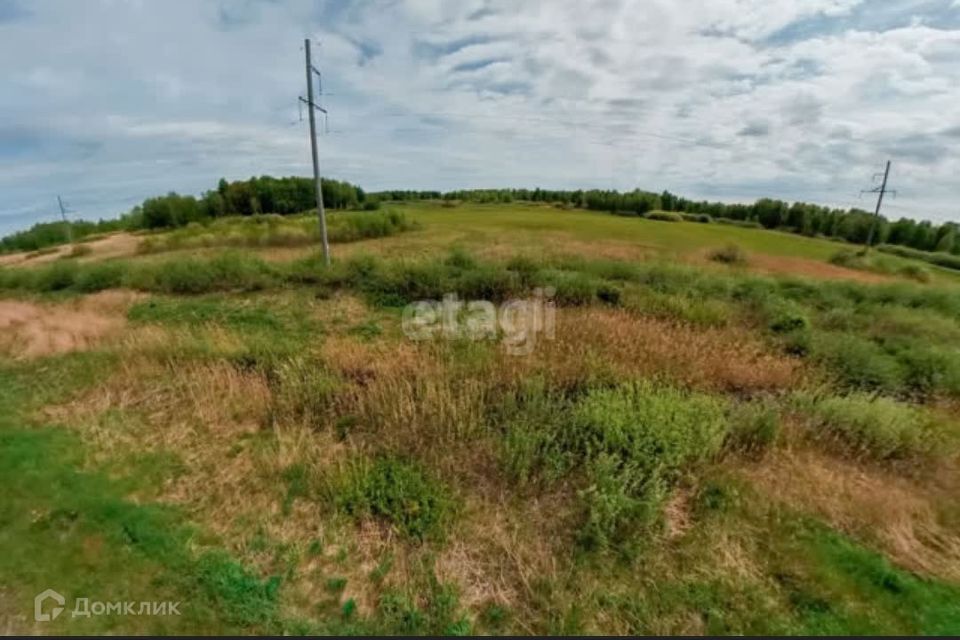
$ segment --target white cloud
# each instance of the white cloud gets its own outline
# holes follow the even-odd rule
[[[235,178],[264,173],[308,173],[309,153],[295,103],[303,83],[301,40],[306,33],[323,41],[318,51],[331,117],[331,134],[320,141],[325,171],[368,187],[583,186],[663,189],[705,198],[746,199],[767,195],[851,206],[879,163],[892,153],[901,206],[917,216],[956,214],[953,190],[960,165],[946,131],[960,126],[955,107],[960,99],[960,18],[942,27],[944,11],[957,11],[947,0],[917,0],[898,12],[883,4],[886,25],[867,24],[882,0],[714,0],[694,6],[667,0],[446,2],[439,0],[394,3],[208,2],[77,3],[52,0],[31,5],[33,12],[0,24],[0,187],[6,196],[0,216],[33,206],[48,213],[52,188],[80,194],[81,208],[93,215],[112,213],[145,196],[170,189],[193,192],[212,187],[220,174]]]

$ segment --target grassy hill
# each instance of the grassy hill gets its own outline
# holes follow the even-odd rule
[[[10,633],[77,633],[910,634],[960,634],[960,423],[960,290],[952,273],[900,256],[836,259],[847,244],[728,225],[646,220],[529,204],[444,206],[426,202],[331,215],[334,264],[322,266],[312,216],[232,218],[161,233],[112,236],[87,250],[7,257],[0,269],[0,469],[6,494],[0,518],[0,617]],[[54,622],[33,622],[33,596],[47,588],[92,601],[179,601],[179,616],[71,616],[69,609]],[[445,315],[441,301],[452,293],[461,301],[490,302]]]

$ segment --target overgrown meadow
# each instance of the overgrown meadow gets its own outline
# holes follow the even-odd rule
[[[7,494],[2,503],[0,577],[5,627],[13,632],[451,634],[960,634],[960,288],[902,256],[839,256],[842,245],[767,231],[684,221],[637,220],[562,211],[490,208],[489,215],[417,208],[333,214],[334,262],[327,268],[317,252],[314,217],[227,219],[142,237],[137,255],[105,260],[78,254],[39,265],[0,268],[0,380],[0,469]],[[505,352],[500,336],[413,341],[403,333],[403,307],[454,293],[462,300],[510,301],[538,289],[550,290],[556,309],[556,332],[522,357]],[[33,595],[53,587],[71,598],[183,601],[181,617],[61,617],[51,624],[32,621]],[[685,237],[696,251],[663,252],[656,243],[682,245]],[[788,255],[795,276],[772,264]]]

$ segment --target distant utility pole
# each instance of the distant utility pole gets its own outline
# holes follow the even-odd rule
[[[66,228],[68,237],[68,242],[73,245],[73,234],[71,225],[67,218],[66,214],[67,212],[61,197],[58,193],[57,198],[62,218]]]
[[[304,41],[306,70],[307,98],[299,98],[308,105],[310,135],[313,169],[315,184],[319,223],[322,241],[325,265],[330,265],[330,258],[325,211],[323,201],[321,180],[319,171],[317,138],[315,116],[315,109],[327,114],[326,110],[315,103],[313,88],[313,74],[316,73],[320,82],[320,72],[313,66],[311,58],[311,41],[307,37]],[[322,94],[322,85],[320,93]]]
[[[882,202],[886,193],[891,192],[896,196],[896,191],[887,189],[888,180],[892,161],[888,160],[885,169],[881,186],[877,188],[867,191],[862,191],[861,194],[866,193],[878,193],[878,198],[876,206],[874,219],[869,229],[866,245],[866,250],[869,250],[873,243],[874,237],[879,219]],[[880,174],[877,174],[873,177],[876,179]]]

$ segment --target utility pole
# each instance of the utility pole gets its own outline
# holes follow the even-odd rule
[[[304,41],[306,70],[307,99],[300,98],[301,101],[306,103],[308,108],[313,171],[315,183],[318,212],[319,224],[322,241],[324,260],[326,265],[330,264],[329,248],[325,212],[323,201],[321,180],[319,170],[316,126],[314,108],[326,114],[325,110],[314,102],[313,83],[313,73],[320,75],[318,70],[312,65],[311,54],[311,41],[307,37]]]
[[[896,196],[896,191],[888,190],[887,187],[892,161],[888,160],[885,169],[881,186],[877,188],[867,191],[862,191],[861,194],[866,193],[878,193],[878,198],[876,206],[874,219],[869,230],[865,250],[869,250],[872,246],[877,225],[879,219],[882,202],[886,193],[891,192]],[[880,175],[878,173],[875,178]]]
[[[72,246],[73,242],[73,234],[71,225],[66,216],[66,209],[63,203],[60,195],[58,193],[57,197],[58,203],[63,221],[65,223],[65,227],[67,231],[68,241]]]

